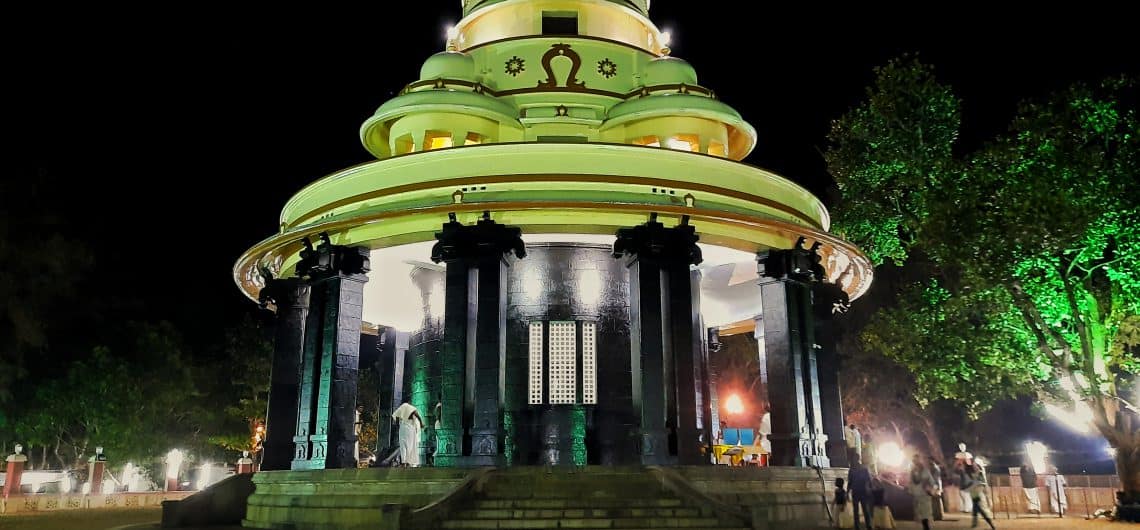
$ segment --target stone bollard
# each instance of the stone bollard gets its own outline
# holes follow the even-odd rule
[[[237,474],[250,474],[254,472],[253,460],[248,456],[250,455],[249,451],[243,451],[241,458],[237,460],[236,471]]]
[[[19,443],[14,446],[14,453],[8,456],[6,460],[6,480],[2,492],[4,498],[20,495],[20,487],[22,475],[27,457],[21,453],[23,448]]]
[[[90,494],[97,495],[103,493],[103,477],[106,465],[107,458],[103,451],[103,447],[99,446],[96,449],[96,454],[89,458],[89,472],[88,477],[90,485]]]

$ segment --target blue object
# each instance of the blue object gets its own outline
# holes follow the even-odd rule
[[[754,433],[753,429],[745,428],[738,429],[736,428],[725,428],[723,434],[725,445],[738,445],[752,445],[754,442]]]

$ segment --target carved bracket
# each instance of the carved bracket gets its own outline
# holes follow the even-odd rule
[[[489,256],[502,256],[511,252],[520,259],[526,256],[525,245],[521,238],[521,229],[499,224],[491,219],[489,212],[484,212],[483,218],[474,226],[464,225],[456,221],[453,214],[449,215],[450,221],[444,224],[441,232],[434,234],[438,242],[433,246],[431,259],[435,263]]]
[[[652,213],[647,223],[635,227],[619,229],[613,248],[614,257],[636,256],[640,259],[681,260],[687,264],[698,265],[704,260],[697,242],[699,238],[693,226],[688,225],[688,217],[683,217],[681,225],[669,228],[656,221],[657,215]]]

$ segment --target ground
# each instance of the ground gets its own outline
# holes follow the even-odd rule
[[[159,529],[159,522],[161,518],[161,507],[152,508],[73,510],[11,515],[0,515],[0,529],[7,530],[142,530]],[[208,530],[230,530],[222,527],[214,527]],[[232,530],[241,530],[239,526]]]
[[[1054,516],[1050,517],[1044,514],[1040,517],[1034,516],[1026,516],[1007,518],[1005,514],[999,513],[993,521],[999,530],[1118,530],[1125,528],[1133,528],[1138,526],[1125,523],[1110,522],[1103,519],[1097,520],[1086,520],[1082,517],[1069,517],[1061,519]],[[948,516],[945,520],[933,522],[932,530],[966,529],[971,528],[971,517],[964,515]],[[898,524],[898,530],[913,530],[922,529],[921,524],[909,521],[903,521]],[[979,529],[986,528],[985,522],[979,518]]]
[[[10,530],[157,530],[161,512],[159,508],[147,509],[111,509],[62,511],[25,515],[0,516],[0,528]],[[1140,526],[1109,522],[1104,520],[1088,521],[1078,517],[1065,518],[1027,516],[1010,519],[999,513],[995,523],[1000,530],[1117,530]],[[970,529],[970,517],[954,516],[942,521],[934,522],[933,530]],[[906,521],[898,525],[899,530],[913,530],[922,528],[920,524]],[[232,527],[214,527],[207,530],[228,530]],[[985,527],[983,521],[979,528]]]

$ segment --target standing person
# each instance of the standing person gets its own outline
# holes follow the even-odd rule
[[[864,519],[868,530],[872,530],[872,515],[871,476],[869,470],[862,465],[860,457],[856,455],[850,465],[847,482],[852,502],[854,527],[859,529],[860,509],[862,509]]]
[[[860,451],[861,460],[873,476],[878,474],[877,465],[877,447],[873,441],[872,435],[869,433],[865,435],[861,435],[861,441],[862,447]]]
[[[935,491],[936,493],[932,501],[934,520],[943,520],[943,515],[944,507],[942,503],[943,481],[942,476],[942,469],[935,457],[932,455],[928,455],[929,468],[936,487]]]
[[[410,403],[409,398],[405,397],[402,403],[392,414],[392,419],[399,422],[399,457],[402,467],[416,467],[420,466],[419,447],[420,431],[423,425],[423,421],[417,409]]]
[[[920,454],[916,453],[912,460],[912,466],[909,474],[908,491],[913,497],[915,519],[921,521],[923,530],[931,530],[931,520],[933,516],[932,497],[936,485],[928,467]]]
[[[844,478],[835,478],[835,490],[833,503],[835,507],[836,519],[836,527],[842,529],[849,529],[854,527],[854,518],[848,505],[847,492],[844,486]]]
[[[1019,474],[1022,482],[1023,493],[1026,499],[1028,509],[1029,513],[1040,514],[1041,504],[1037,487],[1037,475],[1035,470],[1031,464],[1027,463],[1021,466]]]
[[[862,451],[862,441],[860,432],[857,429],[854,424],[849,424],[844,430],[844,435],[847,447],[847,453],[849,465],[854,462],[856,458],[860,456]]]
[[[1049,500],[1051,509],[1053,513],[1064,514],[1067,510],[1067,500],[1064,487],[1068,484],[1063,475],[1059,474],[1058,470],[1055,465],[1050,465],[1048,469],[1049,473],[1046,477],[1046,485],[1049,490]]]
[[[959,451],[955,453],[955,476],[960,479],[964,466],[973,464],[973,455],[966,450],[967,445],[963,442],[958,444]],[[972,513],[972,501],[968,491],[968,487],[964,487],[959,483],[958,496],[959,496],[960,512],[965,513]]]

